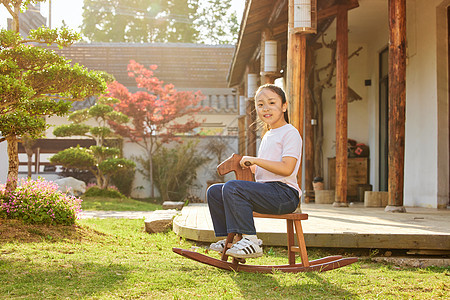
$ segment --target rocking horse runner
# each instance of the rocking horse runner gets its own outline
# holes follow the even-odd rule
[[[255,97],[258,116],[268,126],[268,131],[262,139],[258,157],[234,155],[218,167],[218,172],[222,175],[232,171],[236,172],[236,179],[223,184],[215,184],[208,189],[207,198],[216,236],[228,236],[224,240],[211,244],[210,249],[222,252],[222,261],[195,252],[174,248],[173,251],[179,254],[220,268],[256,272],[270,272],[274,269],[287,272],[296,272],[314,270],[327,270],[336,268],[356,261],[356,259],[341,259],[341,257],[331,257],[312,262],[308,262],[300,221],[307,219],[307,215],[292,213],[297,207],[301,191],[297,184],[297,175],[301,157],[301,138],[297,130],[288,123],[286,98],[282,89],[274,85],[263,85],[258,90]],[[287,219],[288,229],[288,239],[289,265],[277,266],[250,266],[241,264],[247,259],[262,256],[263,252],[261,248],[262,241],[257,238],[253,219],[253,215],[259,217]],[[303,264],[295,264],[295,252],[300,252]],[[294,246],[293,224],[295,225],[299,247]],[[251,171],[255,172],[256,182],[249,181],[252,177]],[[227,263],[228,255],[233,257],[233,263]],[[232,242],[237,233],[236,243]]]

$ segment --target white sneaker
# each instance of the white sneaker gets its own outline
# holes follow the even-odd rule
[[[223,252],[223,250],[225,247],[226,239],[222,239],[224,240],[220,240],[217,242],[210,244],[209,249],[215,251],[219,252]]]
[[[227,255],[238,258],[252,258],[261,257],[263,254],[262,248],[256,243],[249,239],[244,237],[239,241],[237,243],[233,244],[231,248],[226,251],[226,255]]]
[[[226,239],[222,239],[224,240],[220,240],[217,242],[210,244],[209,249],[215,251],[219,252],[223,252],[223,250],[225,247]],[[261,239],[257,239],[256,245],[261,246],[263,242],[262,241]]]

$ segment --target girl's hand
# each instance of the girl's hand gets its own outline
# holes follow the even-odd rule
[[[254,173],[257,166],[275,174],[283,176],[287,176],[291,175],[295,168],[297,161],[297,159],[293,157],[282,157],[282,161],[273,161],[255,157],[249,156],[245,156],[241,159],[240,164],[242,168],[246,168],[250,167]]]
[[[241,167],[243,168],[247,168],[255,164],[257,159],[256,157],[248,156],[243,156],[240,162]]]

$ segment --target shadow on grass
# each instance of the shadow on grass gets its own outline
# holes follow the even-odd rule
[[[68,262],[58,265],[53,264],[45,266],[39,265],[35,265],[31,262],[22,260],[6,259],[8,260],[1,259],[0,262],[0,295],[9,298],[43,299],[54,298],[62,299],[64,298],[87,297],[101,294],[116,289],[120,289],[121,284],[125,279],[127,274],[130,270],[119,264],[114,264],[84,263]],[[21,273],[16,271],[21,269]]]
[[[24,224],[21,220],[0,219],[0,245],[3,243],[13,242],[14,243],[18,242],[22,243],[47,242],[73,241],[90,240],[105,236],[105,234],[88,227],[77,225],[66,226],[62,225],[38,225]]]
[[[248,299],[252,297],[257,293],[261,294],[261,298],[268,298],[272,299],[276,298],[285,299],[352,299],[357,297],[357,295],[330,282],[319,273],[315,272],[294,273],[285,273],[277,272],[274,274],[252,274],[243,272],[231,275],[239,288],[243,298]]]
[[[272,274],[237,272],[221,270],[223,274],[229,276],[234,282],[239,289],[238,293],[245,299],[252,299],[257,295],[264,299],[272,299],[276,298],[283,299],[350,299],[357,298],[357,295],[329,281],[326,275],[316,272],[292,273],[283,273],[279,271]],[[288,260],[286,248],[280,247],[268,247],[264,249],[265,256],[255,259],[248,259],[247,265],[268,265],[287,264]],[[314,259],[330,255],[332,253],[323,253],[323,251],[312,251],[310,259]],[[189,267],[183,266],[182,271],[189,272],[196,270],[194,266]],[[220,255],[212,251],[209,256],[220,259]],[[297,257],[297,262],[300,262],[300,257]]]

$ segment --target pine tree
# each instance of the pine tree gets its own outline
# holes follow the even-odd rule
[[[1,142],[6,140],[8,145],[8,177],[6,189],[11,191],[15,189],[17,185],[19,161],[18,154],[18,143],[21,136],[27,135],[34,139],[48,128],[44,117],[54,115],[64,115],[71,108],[71,101],[82,100],[90,95],[100,94],[105,90],[107,74],[91,71],[77,64],[72,66],[69,61],[59,56],[55,52],[30,43],[56,44],[61,47],[70,45],[79,39],[79,35],[65,28],[51,30],[43,27],[30,31],[26,40],[19,36],[19,27],[18,12],[25,9],[29,3],[36,3],[41,1],[1,0],[13,18],[14,31],[0,30],[0,131],[2,135]],[[48,95],[60,95],[57,98]]]

